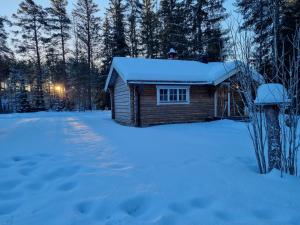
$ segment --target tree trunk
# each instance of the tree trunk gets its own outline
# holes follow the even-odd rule
[[[281,170],[281,158],[282,160],[281,144],[280,135],[281,131],[279,121],[279,109],[277,106],[271,105],[273,106],[265,106],[264,108],[266,119],[267,128],[268,148],[268,162],[269,160],[268,170],[270,171],[274,168]]]
[[[34,34],[35,48],[37,60],[37,65],[36,84],[36,94],[35,98],[36,110],[40,111],[45,110],[43,94],[42,83],[42,76],[41,61],[39,45],[38,34],[36,20],[35,16],[34,19]]]
[[[88,19],[87,26],[87,48],[88,66],[88,110],[92,110],[92,94],[91,87],[92,89],[91,80],[91,74],[92,76],[91,69],[91,62],[92,58],[91,51],[92,46],[91,45],[91,39],[90,22],[90,13],[91,12],[87,11],[87,21]]]

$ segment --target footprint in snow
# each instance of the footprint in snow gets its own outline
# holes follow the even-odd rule
[[[232,219],[231,215],[229,213],[222,211],[215,211],[214,213],[215,217],[221,220],[226,221],[231,221]]]
[[[49,181],[55,180],[61,178],[69,177],[75,175],[78,171],[80,167],[78,166],[74,166],[72,167],[64,167],[53,170],[53,171],[46,174],[43,177],[44,180]]]
[[[44,186],[42,182],[32,182],[25,186],[26,189],[30,191],[37,191],[41,189],[42,189],[43,185]]]
[[[0,192],[0,202],[7,201],[9,201],[21,198],[23,194],[23,192]]]
[[[149,203],[147,199],[143,196],[138,196],[129,199],[121,203],[120,206],[121,210],[130,216],[135,217],[142,216],[140,215],[144,214],[148,207]]]
[[[268,211],[263,209],[255,209],[257,210],[253,210],[252,213],[255,217],[261,220],[261,219],[264,220],[270,219],[272,218],[272,214]]]
[[[16,203],[8,203],[6,204],[0,204],[0,216],[5,215],[11,214],[12,213],[18,209],[20,205]]]
[[[14,189],[23,182],[20,180],[7,180],[0,183],[0,191],[10,191]]]
[[[4,162],[0,162],[0,169],[5,169],[10,167],[11,165],[11,164]]]
[[[77,186],[77,182],[72,182],[72,181],[70,182],[66,182],[58,186],[57,190],[67,192],[65,191],[69,191],[73,189]]]
[[[185,204],[176,202],[172,202],[174,203],[169,204],[169,209],[175,213],[178,214],[184,214],[188,212],[188,208]]]
[[[195,198],[190,200],[190,204],[193,208],[202,209],[207,208],[210,204],[211,206],[211,202],[212,202],[210,199],[206,198]]]
[[[23,156],[13,156],[12,159],[12,161],[17,162],[21,162],[27,159],[27,157]]]
[[[22,168],[20,169],[19,170],[19,174],[23,176],[27,176],[31,174],[36,168]]]
[[[157,222],[157,224],[162,225],[176,225],[177,223],[176,216],[172,214],[168,214],[166,215],[165,215],[160,218],[159,219]]]
[[[111,208],[108,202],[103,202],[100,204],[97,203],[98,205],[94,211],[93,216],[96,219],[94,220],[100,221],[107,220],[111,218]]]
[[[49,158],[51,155],[52,154],[42,153],[37,155],[41,158]]]
[[[39,163],[36,161],[29,161],[22,163],[22,166],[25,167],[32,167],[37,165]]]
[[[79,213],[83,215],[89,214],[90,210],[91,211],[93,204],[91,201],[83,201],[79,203],[75,206],[75,210]]]

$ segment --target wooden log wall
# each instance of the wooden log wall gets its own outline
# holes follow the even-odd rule
[[[140,118],[141,126],[145,126],[150,125],[168,123],[176,123],[189,122],[202,121],[208,119],[212,119],[214,116],[214,88],[209,86],[190,86],[190,104],[183,104],[161,105],[157,105],[157,100],[156,85],[145,85],[141,94],[140,99]]]
[[[131,123],[131,111],[130,90],[126,83],[119,76],[116,78],[116,82],[114,88],[114,103],[115,109],[114,107],[115,120],[120,123],[128,125],[132,124]]]

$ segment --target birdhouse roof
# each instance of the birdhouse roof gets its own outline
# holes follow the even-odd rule
[[[255,104],[264,105],[271,105],[286,104],[291,102],[290,97],[289,99],[288,93],[286,89],[282,84],[276,83],[266,83],[268,84],[263,84],[258,87],[257,94],[255,101]]]

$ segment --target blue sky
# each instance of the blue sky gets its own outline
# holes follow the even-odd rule
[[[22,0],[0,0],[0,16],[5,16],[9,17],[14,13],[17,11],[18,6],[21,1]],[[94,0],[98,5],[100,9],[100,13],[102,14],[105,10],[108,4],[108,0]],[[235,0],[226,0],[225,5],[229,12],[233,10],[232,2]],[[37,3],[42,5],[45,7],[49,6],[49,0],[35,0],[36,2]],[[77,0],[69,0],[69,7],[68,5],[69,10],[70,12],[72,8],[76,1]]]
[[[18,6],[22,0],[0,0],[0,16],[5,16],[9,19],[13,13],[16,13]],[[230,17],[223,24],[223,25],[226,29],[233,21],[234,25],[237,17],[238,19],[238,14],[234,13],[234,9],[233,2],[236,0],[225,0],[225,7],[230,15],[234,15]],[[98,5],[100,10],[99,15],[103,16],[109,0],[94,0]],[[49,0],[35,0],[36,4],[40,4],[44,7],[45,7],[49,6],[50,2]],[[69,4],[68,5],[68,12],[70,13],[73,7],[77,0],[68,0]],[[7,27],[7,31],[13,30],[15,28],[13,27]],[[9,42],[11,44],[12,44],[10,40]]]
[[[18,10],[18,6],[22,0],[0,0],[0,15],[9,17]],[[108,0],[94,0],[98,5],[100,9],[100,13],[102,13],[106,10],[104,10],[108,3]],[[45,7],[49,6],[49,0],[36,0],[34,1],[38,4],[40,4]],[[74,3],[75,5],[76,0],[69,0],[69,5],[68,7],[69,13],[73,7]]]

